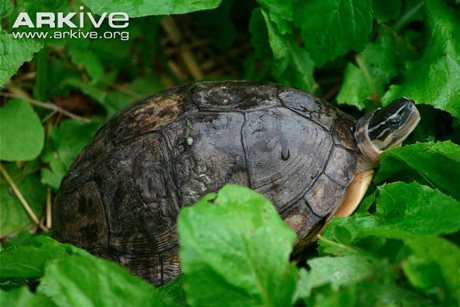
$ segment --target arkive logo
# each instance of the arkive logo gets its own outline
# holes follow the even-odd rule
[[[66,26],[69,28],[78,28],[83,29],[87,20],[96,28],[100,28],[106,19],[107,20],[109,27],[117,29],[126,28],[129,26],[129,17],[127,13],[121,12],[115,12],[108,14],[106,11],[99,16],[94,15],[90,12],[84,12],[84,7],[80,5],[80,12],[72,12],[65,14],[61,12],[53,13],[55,12],[38,12],[35,14],[36,20],[35,25],[30,16],[27,12],[20,12],[12,27],[16,29],[23,26],[30,28],[42,28],[47,25],[50,28],[63,28]],[[76,23],[73,19],[78,15],[78,20]]]

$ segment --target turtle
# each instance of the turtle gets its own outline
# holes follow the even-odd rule
[[[297,235],[294,252],[302,251],[315,240],[318,233],[333,216],[348,216],[354,211],[366,192],[383,151],[399,146],[417,125],[420,117],[414,102],[407,98],[397,99],[386,107],[372,111],[357,121],[334,106],[304,91],[269,82],[253,81],[212,81],[180,85],[138,101],[116,113],[103,125],[73,163],[62,182],[53,207],[54,235],[59,241],[71,243],[87,250],[97,256],[117,262],[129,269],[132,273],[158,286],[167,283],[180,273],[176,219],[181,208],[192,205],[207,193],[215,192],[225,184],[232,183],[248,187],[270,199],[285,222]]]

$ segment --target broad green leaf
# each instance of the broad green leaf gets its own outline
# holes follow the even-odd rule
[[[386,260],[370,260],[369,256],[358,255],[330,258],[331,262],[333,270],[323,270],[323,266],[319,266],[318,269],[324,271],[325,276],[322,275],[314,277],[324,280],[328,279],[332,281],[336,279],[340,286],[332,284],[324,284],[318,287],[312,289],[311,293],[301,296],[304,302],[308,306],[314,306],[321,307],[328,306],[332,307],[365,306],[408,306],[415,307],[432,305],[431,301],[417,294],[417,292],[402,284],[400,280],[397,281],[399,268],[391,264]],[[315,283],[315,279],[305,274],[299,278],[298,287],[309,282]],[[350,259],[350,263],[354,269],[347,268],[347,260],[342,261],[344,268],[332,262],[332,259]]]
[[[277,15],[286,20],[292,20],[292,14],[293,12],[292,7],[292,3],[295,1],[277,0],[257,0],[257,1],[261,7],[265,9],[267,11],[276,15]]]
[[[133,99],[138,100],[151,95],[159,92],[165,89],[163,84],[162,84],[160,79],[154,75],[147,75],[149,76],[135,78],[129,86],[130,93],[131,97],[131,100],[127,99],[128,100],[128,104],[132,102]]]
[[[158,289],[161,297],[163,301],[166,306],[183,307],[188,306],[186,302],[185,294],[182,285],[183,281],[182,280],[182,275],[179,275],[177,278],[163,286]]]
[[[68,51],[68,53],[71,59],[74,64],[83,66],[87,72],[91,79],[91,84],[96,84],[102,77],[104,73],[104,68],[98,57],[94,52],[90,50],[86,50],[83,48],[73,48]]]
[[[460,117],[460,87],[457,85],[460,84],[460,44],[457,43],[460,39],[460,16],[459,11],[449,7],[443,1],[433,0],[426,0],[427,25],[429,32],[426,48],[422,57],[408,72],[402,84],[391,86],[389,91],[385,95],[383,99],[386,104],[396,98],[404,96],[411,98],[419,104],[429,104],[439,109],[447,111],[456,117]]]
[[[0,174],[0,236],[5,236],[12,233],[18,232],[22,230],[26,230],[34,224],[19,200],[10,189],[9,185],[4,178]],[[28,203],[32,210],[38,217],[42,216],[46,195],[46,189],[40,182],[38,174],[33,173],[37,167],[37,163],[29,163],[20,171],[14,163],[7,163],[4,167]]]
[[[43,148],[44,142],[44,129],[38,116],[28,102],[21,99],[13,99],[5,103],[7,104],[0,108],[0,159],[7,161],[22,161],[31,160],[37,157]]]
[[[222,301],[228,306],[289,306],[294,293],[297,274],[295,266],[289,262],[289,256],[296,236],[281,219],[272,204],[263,196],[248,189],[233,185],[225,185],[217,195],[209,194],[192,207],[182,209],[179,214],[178,224],[181,264],[187,301],[192,306],[210,306]]]
[[[296,298],[305,298],[310,296],[313,289],[322,286],[326,284],[330,284],[331,288],[337,290],[341,287],[353,284],[360,281],[373,274],[373,270],[375,266],[370,258],[362,255],[349,255],[341,257],[319,257],[311,259],[307,263],[310,268],[308,272],[302,268],[299,272],[299,280],[297,286]]]
[[[268,13],[269,18],[276,26],[278,31],[282,34],[287,34],[292,32],[292,30],[289,21],[291,21],[293,12],[292,5],[294,1],[276,0],[258,0],[259,5]]]
[[[97,258],[84,251],[69,244],[61,244],[48,237],[41,236],[33,238],[30,246],[11,247],[4,251],[0,252],[0,280],[24,278],[28,279],[41,277],[40,284],[37,290],[37,296],[41,297],[46,296],[59,306],[163,306],[162,300],[154,287],[139,278],[132,275],[126,270],[114,263]]]
[[[460,230],[460,202],[438,191],[414,182],[410,184],[397,182],[378,187],[378,196],[376,200],[376,214],[358,214],[345,218],[334,218],[326,228],[323,234],[324,246],[328,245],[327,240],[331,239],[343,245],[329,247],[340,254],[354,253],[346,247],[352,242],[366,235],[369,231],[374,229],[393,230],[399,233],[433,235],[451,234]],[[374,242],[377,249],[381,247],[378,242]]]
[[[50,96],[49,95],[50,90],[53,86],[53,85],[50,79],[50,66],[48,62],[49,53],[47,48],[43,48],[36,54],[34,63],[35,63],[35,82],[33,89],[33,98],[39,101],[49,101]]]
[[[460,230],[460,202],[438,191],[419,184],[415,182],[410,184],[400,182],[396,182],[378,188],[379,194],[377,201],[377,207],[376,218],[383,221],[383,228],[396,228],[415,233],[430,235],[438,235],[454,233]]]
[[[159,79],[154,76],[150,76],[135,78],[129,86],[129,89],[125,92],[114,91],[104,92],[105,95],[103,100],[99,102],[105,109],[107,113],[107,117],[109,117],[118,111],[132,103],[145,97],[159,92],[165,88],[161,83]]]
[[[374,179],[376,183],[384,182],[396,174],[407,173],[412,170],[418,175],[427,183],[454,197],[460,201],[460,191],[459,187],[460,177],[460,146],[449,141],[433,143],[432,142],[424,143],[418,143],[401,147],[385,152],[381,156],[381,165]]]
[[[33,240],[36,238],[42,236],[46,236],[50,237],[52,233],[51,232],[43,233],[35,233],[33,234],[27,231],[23,231],[19,233],[18,232],[17,236],[9,238],[7,242],[6,243],[6,247],[12,249],[13,249],[24,246],[33,245],[35,241]]]
[[[11,0],[0,0],[0,19],[4,17],[9,15],[13,9],[13,6]],[[0,26],[0,30],[2,28],[1,24]]]
[[[44,275],[36,292],[51,298],[56,305],[64,306],[164,306],[156,289],[151,285],[137,277],[132,275],[125,269],[114,263],[94,257],[74,254],[66,257],[55,259],[47,263]]]
[[[433,302],[417,293],[417,291],[411,291],[406,287],[397,285],[390,274],[386,274],[378,280],[373,279],[365,280],[343,287],[338,290],[335,290],[329,287],[323,287],[312,296],[304,299],[305,305],[316,307],[338,307],[361,306],[368,306],[391,307],[400,306],[409,307],[432,306],[436,306]]]
[[[90,8],[93,13],[101,15],[104,13],[121,12],[127,13],[131,17],[139,17],[153,15],[159,15],[182,14],[196,11],[216,8],[221,2],[221,0],[206,0],[198,1],[176,0],[157,0],[153,1],[141,0],[135,0],[125,1],[119,0],[115,1],[99,0],[83,0],[86,6]]]
[[[385,22],[396,19],[399,15],[401,11],[402,5],[402,1],[400,0],[390,0],[384,1],[378,0],[374,0],[372,1],[373,7],[372,5],[373,11],[373,16],[377,19],[381,21]]]
[[[267,56],[267,52],[263,50],[267,46],[263,39],[268,36],[269,45],[272,51],[273,62],[272,69],[272,74],[278,82],[300,88],[309,92],[315,92],[318,88],[313,76],[314,64],[305,50],[296,44],[292,37],[281,35],[265,11],[261,9],[256,9],[253,13],[251,20],[252,25],[251,30],[254,45],[256,49],[256,54]],[[265,23],[266,31],[264,28],[260,23]],[[263,38],[258,38],[260,34]]]
[[[63,31],[72,31],[77,32],[76,29],[72,29],[64,23],[63,27],[50,27],[46,25],[39,27],[37,25],[37,13],[42,12],[52,13],[56,14],[61,13],[65,16],[69,12],[73,11],[70,5],[70,2],[66,0],[30,0],[15,0],[15,6],[8,19],[9,25],[9,31],[11,31],[14,36],[16,41],[23,41],[29,44],[34,44],[39,46],[34,52],[41,50],[44,45],[48,47],[55,46],[53,47],[62,48],[69,39],[55,39],[55,35],[62,35]],[[35,27],[22,26],[22,25],[14,29],[13,26],[19,14],[26,12]],[[19,46],[15,47],[16,53],[18,48],[23,49],[26,47]],[[79,23],[74,19],[71,20],[75,25]],[[40,82],[40,76],[38,78]]]
[[[460,203],[436,190],[416,183],[408,184],[397,182],[377,188],[379,192],[376,201],[376,214],[356,213],[352,217],[340,218],[333,218],[324,231],[319,243],[321,254],[347,255],[360,253],[364,250],[376,257],[386,257],[394,259],[402,246],[392,239],[404,240],[419,235],[437,235],[454,233],[460,230]]]
[[[390,239],[402,240],[405,245],[399,252],[401,256],[400,262],[408,279],[413,286],[424,290],[430,297],[433,296],[444,306],[453,306],[460,301],[460,269],[460,248],[456,245],[443,238],[427,235],[412,234],[396,229],[382,229],[367,230],[364,235],[368,235]]]
[[[362,255],[362,250],[358,247],[352,245],[351,243],[356,244],[364,235],[364,230],[371,229],[375,229],[381,227],[382,223],[368,213],[356,213],[349,217],[333,217],[320,236],[319,245],[319,255],[337,255],[341,256],[346,255]],[[375,254],[374,250],[379,250],[384,242],[375,241],[372,245],[366,247],[369,254]],[[344,232],[346,232],[347,236],[343,236]],[[345,241],[342,240],[346,237]]]
[[[74,78],[69,78],[64,80],[61,84],[61,86],[68,85],[82,91],[85,94],[94,99],[98,102],[103,105],[107,95],[106,91],[95,86],[84,82],[78,79]]]
[[[0,300],[2,307],[14,307],[21,306],[26,307],[39,306],[41,307],[56,306],[50,299],[40,294],[33,293],[25,286],[21,286],[21,287],[7,291],[0,289]]]
[[[32,60],[34,53],[38,52],[43,47],[43,43],[32,39],[25,39],[14,38],[13,35],[0,31],[0,88],[16,73],[23,63]]]
[[[413,286],[424,290],[427,295],[436,295],[445,307],[449,305],[453,306],[460,301],[460,276],[459,272],[460,264],[460,248],[456,245],[442,238],[432,237],[416,237],[405,241],[413,253],[403,264],[404,271]]]
[[[296,26],[300,28],[302,37],[306,49],[315,63],[319,66],[347,53],[352,49],[357,52],[362,51],[367,42],[367,38],[372,29],[372,0],[311,0],[309,1],[300,1],[294,4],[294,12],[293,19]]]
[[[460,260],[460,250],[458,246],[442,238],[407,231],[397,225],[377,224],[369,221],[373,219],[370,215],[365,216],[334,219],[327,227],[320,242],[320,253],[325,254],[343,255],[370,254],[376,258],[387,259],[403,267],[406,277],[413,287],[423,289],[429,297],[433,297],[443,305],[448,306],[453,306],[458,297],[460,286],[459,264]],[[351,233],[352,241],[346,244],[340,243],[334,233],[337,226],[344,227]],[[403,223],[409,224],[408,218],[402,218]]]
[[[386,87],[389,83],[391,79],[397,75],[396,58],[394,51],[395,46],[392,39],[387,36],[383,36],[374,44],[368,44],[363,52],[355,56],[357,65],[349,63],[345,71],[344,80],[337,98],[338,103],[352,105],[361,110],[365,108],[365,100],[371,100],[375,103],[378,103],[385,92]]]
[[[42,157],[42,161],[49,163],[50,168],[44,168],[41,170],[42,182],[49,185],[56,190],[59,188],[62,179],[70,167],[72,163],[86,144],[90,141],[101,125],[100,121],[94,120],[89,123],[85,123],[74,120],[65,120],[57,127],[52,127],[50,138],[44,154]]]
[[[48,237],[40,236],[31,240],[32,245],[24,246],[11,246],[0,253],[0,280],[5,281],[3,280],[22,278],[28,279],[35,278],[39,278],[43,276],[47,263],[50,260],[68,257],[70,254],[80,254],[84,256],[91,257],[88,253],[69,244],[61,244]]]
[[[228,1],[223,1],[221,5],[215,9],[196,12],[195,15],[197,19],[206,26],[207,34],[213,39],[213,43],[222,51],[228,50],[234,43],[237,37],[237,31],[235,26],[231,18],[231,7],[234,1],[230,1],[226,0]]]
[[[249,24],[249,30],[251,34],[251,41],[254,48],[254,52],[257,57],[266,60],[271,60],[273,57],[273,53],[271,50],[268,33],[267,24],[265,20],[265,16],[264,12],[261,8],[257,8],[252,11],[251,18]]]
[[[103,102],[101,104],[105,109],[108,117],[112,116],[114,114],[118,111],[132,103],[133,99],[133,98],[124,93],[114,91],[111,91],[107,92]]]

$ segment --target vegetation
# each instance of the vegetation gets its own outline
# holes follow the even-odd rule
[[[0,235],[3,239],[0,249],[0,300],[3,306],[149,306],[458,306],[460,297],[460,0],[278,0],[128,1],[52,0],[0,0],[0,82],[3,86],[0,95]],[[423,119],[404,146],[383,154],[381,165],[365,198],[354,215],[347,218],[334,218],[297,266],[288,260],[295,235],[282,221],[273,206],[262,196],[245,188],[227,185],[215,195],[207,195],[194,206],[181,210],[178,223],[180,237],[182,274],[178,279],[158,289],[132,275],[118,265],[99,259],[76,247],[53,240],[50,213],[53,196],[74,159],[108,117],[133,101],[182,82],[217,79],[270,80],[312,92],[356,117],[388,103],[397,97],[406,96],[415,101]],[[36,25],[36,12],[91,13],[98,18],[112,12],[125,12],[130,16],[129,27],[121,29],[111,29],[106,21],[98,28],[87,18],[82,29],[65,29],[13,27],[20,12],[27,12]],[[71,30],[101,35],[126,30],[130,39],[51,38],[53,34]],[[49,33],[47,38],[14,38],[17,33]]]

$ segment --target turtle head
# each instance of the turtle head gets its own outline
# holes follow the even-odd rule
[[[394,101],[384,108],[380,108],[364,116],[358,120],[355,132],[355,137],[364,159],[367,165],[361,165],[361,168],[366,169],[375,167],[379,164],[380,158],[380,154],[384,151],[400,146],[401,144],[416,127],[420,119],[420,115],[413,101],[404,97]]]

